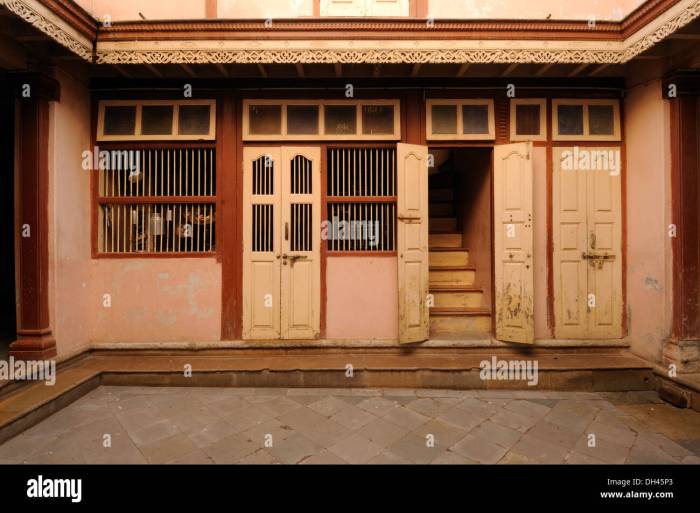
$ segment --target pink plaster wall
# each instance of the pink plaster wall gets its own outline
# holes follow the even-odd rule
[[[553,19],[568,19],[587,20],[591,15],[600,20],[615,20],[620,19],[642,4],[645,0],[570,0],[565,2],[555,0],[429,0],[428,15],[438,18],[495,19],[542,19],[551,14]],[[206,0],[159,0],[148,2],[141,0],[75,0],[84,8],[98,19],[104,19],[104,15],[109,15],[112,21],[129,20],[139,20],[141,12],[148,20],[171,19],[203,19],[206,14],[205,8]],[[283,18],[308,17],[313,15],[313,0],[217,0],[217,17],[222,18]]]
[[[82,153],[90,145],[89,123],[85,122],[90,118],[88,86],[83,66],[65,66],[55,67],[55,78],[61,83],[61,102],[52,102],[50,118],[49,163],[50,182],[49,219],[52,229],[49,233],[49,257],[52,264],[49,280],[50,321],[59,356],[70,354],[88,347],[91,317],[89,313],[90,253],[90,203],[89,172],[82,169]]]
[[[670,334],[672,301],[671,244],[667,229],[671,221],[670,198],[670,115],[667,102],[662,99],[660,82],[654,81],[630,90],[625,101],[625,121],[627,158],[626,175],[627,199],[627,304],[629,334],[628,338],[632,351],[651,361],[660,362],[663,341]]]
[[[328,339],[365,340],[398,340],[398,278],[397,259],[388,257],[329,257],[327,261],[327,297],[326,330]]]
[[[166,259],[102,259],[93,261],[91,272],[90,305],[89,314],[92,319],[91,339],[96,342],[148,342],[207,341],[219,340],[221,331],[221,268],[214,258],[194,258],[182,259],[170,258]],[[105,294],[110,294],[111,308],[104,307]]]

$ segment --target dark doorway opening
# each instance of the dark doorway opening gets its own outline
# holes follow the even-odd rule
[[[492,148],[429,148],[435,162],[429,172],[430,278],[430,291],[433,301],[431,308],[431,339],[472,339],[491,338],[492,331]]]
[[[2,262],[2,272],[0,272],[0,359],[7,359],[9,346],[16,338],[16,293],[15,270],[15,189],[14,184],[15,164],[15,105],[13,95],[6,95],[0,102],[0,146],[2,154],[0,154],[0,219],[2,223],[0,230],[0,262]]]

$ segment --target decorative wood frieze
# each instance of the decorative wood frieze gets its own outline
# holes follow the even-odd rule
[[[87,61],[92,61],[93,55],[93,41],[72,27],[64,20],[37,0],[4,0],[0,2],[10,11],[34,27]]]

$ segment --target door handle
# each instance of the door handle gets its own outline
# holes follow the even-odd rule
[[[417,216],[397,216],[397,220],[404,222],[419,222],[421,221],[421,217]]]

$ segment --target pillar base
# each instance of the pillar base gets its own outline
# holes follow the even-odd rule
[[[18,330],[18,339],[9,346],[9,356],[17,360],[46,360],[57,356],[56,343],[50,330]]]

